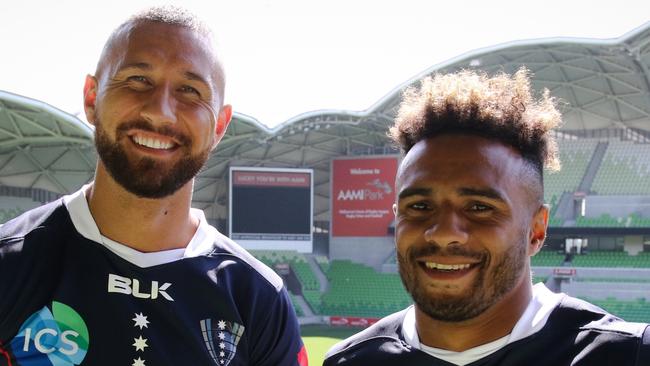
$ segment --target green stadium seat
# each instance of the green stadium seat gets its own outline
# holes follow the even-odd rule
[[[564,261],[565,257],[565,253],[559,253],[554,250],[540,250],[536,255],[531,258],[531,265],[534,267],[552,267],[561,266]]]
[[[25,210],[19,207],[14,207],[16,208],[0,208],[0,224],[2,224],[16,217],[25,212]]]
[[[605,154],[603,160],[592,185],[591,189],[598,194],[603,195],[650,195],[650,157],[650,144],[639,144],[629,141],[611,141]]]
[[[272,268],[276,263],[288,263],[293,270],[301,284],[303,290],[320,290],[320,285],[316,276],[307,262],[307,260],[304,255],[296,251],[282,250],[273,251],[269,250],[251,250],[250,253],[265,264]]]
[[[604,300],[592,299],[584,298],[588,301],[627,321],[634,322],[650,322],[650,302],[643,298],[633,301],[618,300],[614,298],[608,298]]]
[[[621,251],[592,251],[585,254],[577,255],[573,256],[572,265],[576,267],[599,267],[622,268],[650,268],[650,252],[643,252],[633,256],[629,255],[625,252]]]
[[[568,140],[558,139],[559,156],[562,164],[562,169],[558,172],[544,171],[544,194],[545,202],[551,206],[551,222],[552,226],[562,226],[556,225],[559,221],[553,221],[558,202],[564,192],[574,192],[579,187],[597,145],[599,141],[590,139]]]
[[[403,309],[411,303],[410,297],[404,289],[399,275],[390,273],[379,273],[369,267],[349,261],[335,260],[330,262],[330,266],[327,274],[330,285],[329,291],[322,295],[322,314],[331,315],[374,317],[382,317],[396,311]]]

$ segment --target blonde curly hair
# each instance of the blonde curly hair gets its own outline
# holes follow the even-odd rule
[[[529,71],[522,67],[513,76],[503,73],[489,78],[485,73],[465,70],[450,74],[439,74],[423,79],[419,88],[410,87],[404,93],[394,125],[390,128],[389,135],[405,154],[414,144],[421,140],[443,134],[454,133],[475,135],[499,141],[518,150],[525,159],[533,163],[541,178],[543,169],[559,170],[560,166],[555,138],[549,133],[561,124],[561,115],[556,106],[556,102],[545,88],[539,100],[534,98],[531,88]]]

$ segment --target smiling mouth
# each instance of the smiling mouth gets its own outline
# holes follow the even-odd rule
[[[471,264],[443,264],[432,262],[424,262],[425,267],[429,269],[433,269],[450,271],[467,269],[471,267]]]
[[[130,138],[137,145],[157,150],[169,150],[175,147],[177,145],[171,141],[142,136],[140,135],[135,135]]]
[[[468,263],[446,264],[428,261],[418,261],[419,266],[428,274],[433,276],[445,274],[451,274],[462,275],[468,273],[481,264],[479,263]]]

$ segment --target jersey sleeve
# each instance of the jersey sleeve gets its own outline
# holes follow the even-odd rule
[[[285,288],[283,287],[278,294],[277,298],[269,309],[261,309],[268,314],[267,321],[262,324],[256,324],[259,329],[256,335],[255,345],[252,351],[251,358],[252,362],[251,366],[308,366],[307,354],[300,336],[300,330],[296,315]]]
[[[14,336],[26,318],[47,303],[56,285],[62,269],[60,257],[63,251],[59,249],[61,238],[68,230],[65,219],[67,214],[58,200],[48,204],[29,211],[17,217],[0,226],[0,343],[4,343]],[[58,227],[56,231],[51,230],[52,226]]]
[[[636,365],[650,365],[650,324],[645,329],[644,333],[642,335],[640,343],[638,355]]]

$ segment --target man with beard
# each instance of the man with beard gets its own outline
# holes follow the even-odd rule
[[[237,365],[307,365],[294,310],[279,276],[208,224],[202,212],[191,208],[193,179],[225,133],[231,118],[231,107],[224,104],[224,73],[207,27],[181,8],[152,8],[129,19],[113,32],[103,50],[94,76],[87,76],[83,101],[88,121],[95,126],[95,141],[99,157],[94,181],[73,194],[29,212],[0,227],[0,365]]]
[[[513,76],[502,74],[492,77],[467,71],[425,79],[419,89],[407,89],[390,135],[405,154],[398,171],[396,181],[397,201],[394,206],[396,246],[400,277],[416,304],[400,312],[387,316],[369,328],[336,345],[329,351],[324,365],[428,365],[526,366],[541,365],[650,365],[650,331],[647,324],[627,323],[584,301],[550,291],[542,284],[531,285],[530,257],[539,251],[545,239],[549,210],[543,203],[543,168],[558,169],[559,165],[553,131],[560,123],[561,117],[547,91],[538,100],[532,97],[527,70],[521,70]]]

